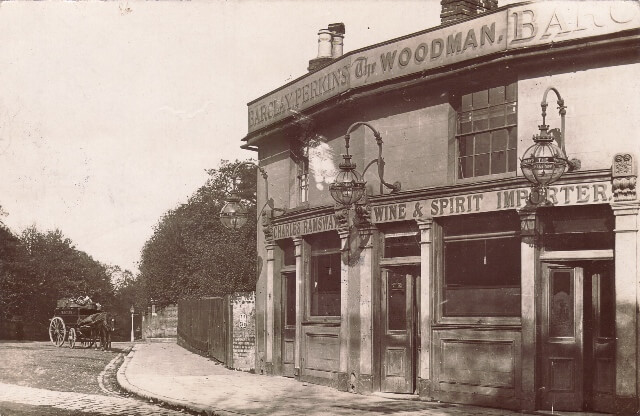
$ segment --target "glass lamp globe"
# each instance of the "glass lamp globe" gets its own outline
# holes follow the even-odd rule
[[[220,213],[220,218],[221,222],[227,229],[236,230],[242,227],[247,221],[248,216],[247,211],[236,192],[232,192],[232,193],[227,200]]]
[[[351,162],[351,155],[343,155],[344,161],[339,165],[340,171],[333,182],[328,186],[332,197],[337,203],[348,206],[357,202],[362,198],[365,192],[365,182],[360,174],[355,171],[356,164]]]
[[[540,128],[540,134],[533,136],[534,144],[527,149],[524,153],[520,165],[522,172],[528,181],[537,186],[545,187],[555,182],[564,174],[568,167],[569,163],[565,154],[558,146],[553,143],[554,137],[547,132],[548,126],[543,125],[538,127]]]

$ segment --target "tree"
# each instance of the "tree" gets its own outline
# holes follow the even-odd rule
[[[146,242],[141,254],[140,278],[147,295],[162,304],[173,303],[179,299],[221,295],[237,291],[254,290],[256,281],[256,174],[255,166],[241,165],[237,170],[237,190],[249,212],[249,220],[243,228],[237,231],[229,231],[220,224],[219,214],[231,190],[233,170],[239,162],[222,161],[220,168],[207,171],[210,176],[206,183],[191,196],[187,203],[167,212],[155,227],[153,236]]]
[[[108,308],[113,304],[113,289],[106,266],[98,262],[86,253],[76,249],[71,240],[65,237],[60,230],[41,232],[32,226],[24,231],[20,237],[19,268],[11,294],[21,302],[19,308],[13,307],[13,313],[17,313],[34,323],[41,325],[46,325],[56,306],[56,301],[61,298],[86,295]]]

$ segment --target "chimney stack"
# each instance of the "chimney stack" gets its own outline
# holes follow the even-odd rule
[[[496,9],[498,6],[498,0],[441,0],[442,10],[440,15],[442,24],[454,22],[467,18],[472,17],[490,10]]]
[[[334,59],[335,59],[343,55],[343,40],[345,32],[345,25],[342,23],[333,23],[328,26],[328,29],[321,29],[318,33],[318,55],[316,58],[309,61],[308,71],[313,72],[325,66]]]

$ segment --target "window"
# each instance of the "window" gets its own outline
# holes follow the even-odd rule
[[[470,216],[444,225],[444,274],[442,295],[442,315],[446,317],[501,317],[520,316],[520,249],[519,220],[516,214],[503,213],[501,222],[499,217],[485,219],[481,216]]]
[[[295,258],[295,247],[293,241],[288,239],[289,240],[282,240],[280,243],[280,247],[282,251],[283,257],[283,267],[291,266],[295,266],[296,263]]]
[[[544,222],[544,247],[546,251],[595,250],[614,249],[614,217],[608,204],[597,205],[569,207],[551,207],[541,210],[542,217]]]
[[[517,141],[517,98],[516,83],[506,84],[461,95],[457,110],[458,115],[456,136],[457,142],[457,179],[462,179],[515,172],[517,167],[516,145]]]
[[[390,226],[381,225],[384,237],[384,241],[383,258],[392,258],[405,257],[420,256],[421,252],[420,243],[420,236],[418,228],[414,221],[408,221],[394,224]]]
[[[310,316],[315,317],[339,317],[341,304],[341,263],[340,240],[336,233],[324,233],[317,235],[311,242],[311,252],[309,296],[309,308]]]
[[[291,147],[291,156],[296,165],[296,176],[297,190],[298,204],[304,204],[308,202],[309,182],[309,144],[300,140],[294,140]]]

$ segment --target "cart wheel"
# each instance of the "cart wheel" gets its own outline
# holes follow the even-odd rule
[[[49,334],[51,342],[57,347],[61,347],[64,343],[66,334],[66,330],[64,322],[61,317],[55,317],[51,319],[49,330]]]
[[[70,328],[69,331],[68,338],[67,340],[69,344],[69,348],[73,349],[75,346],[77,337],[75,328]]]

